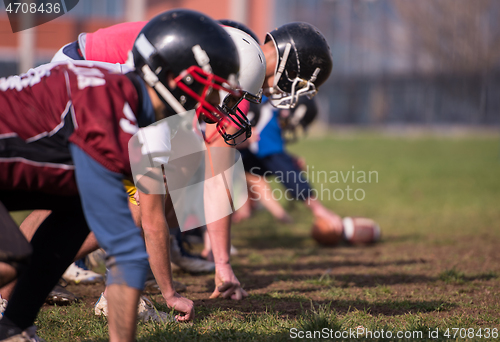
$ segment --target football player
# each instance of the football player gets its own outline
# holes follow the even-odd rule
[[[266,64],[266,70],[263,85],[264,93],[268,95],[272,104],[279,108],[293,108],[297,103],[299,98],[305,96],[311,97],[315,95],[320,87],[328,78],[332,69],[332,56],[328,45],[325,39],[318,29],[307,23],[297,22],[284,25],[267,34],[265,44],[261,46]],[[207,225],[216,266],[216,287],[211,297],[212,299],[221,295],[225,298],[240,299],[247,296],[233,272],[229,262],[230,252],[230,234],[231,218],[228,216]],[[323,218],[336,230],[342,230],[342,223],[341,218],[325,208],[318,199],[309,198],[304,202],[309,207],[315,216]],[[277,113],[274,113],[269,121],[271,133],[278,127],[278,133],[281,140],[278,122]],[[275,143],[265,139],[260,145],[264,145],[268,151],[272,152],[277,148]],[[216,129],[213,125],[206,128],[207,136],[213,136]],[[221,138],[211,142],[211,146],[223,146],[224,142]],[[309,186],[303,179],[300,183],[304,188]],[[205,250],[204,255],[210,255],[210,252]]]
[[[253,141],[248,149],[241,150],[244,164],[250,189],[250,196],[260,190],[269,192],[270,190],[261,175],[280,172],[284,175],[296,175],[283,178],[291,196],[302,200],[311,211],[315,217],[324,219],[335,231],[342,231],[342,221],[340,217],[324,207],[318,199],[309,197],[310,187],[306,180],[300,176],[300,169],[293,158],[285,151],[284,141],[280,124],[280,110],[293,110],[303,98],[312,98],[330,75],[333,63],[330,49],[324,37],[318,29],[312,25],[302,22],[294,22],[282,26],[266,34],[265,44],[261,47],[264,53],[266,61],[266,73],[263,88],[265,96],[257,114],[260,113],[258,122],[253,122],[253,136],[259,136],[258,141]],[[267,203],[275,216],[284,222],[291,222],[291,218],[277,202],[273,202],[272,199]],[[249,216],[249,202],[232,216],[236,222]],[[256,114],[255,110],[248,113],[250,117]],[[251,170],[258,176],[252,175]]]
[[[256,126],[256,130],[260,135],[260,140],[243,154],[245,167],[248,171],[252,170],[259,176],[264,175],[266,171],[286,175],[283,179],[286,188],[294,198],[301,199],[312,212],[315,217],[324,219],[336,231],[342,231],[342,221],[340,217],[324,207],[318,199],[309,197],[310,187],[306,180],[301,177],[300,170],[295,163],[293,158],[285,151],[283,138],[279,122],[279,111],[272,109],[269,104],[279,109],[289,109],[296,106],[300,97],[313,97],[328,78],[331,72],[333,64],[332,56],[327,41],[319,30],[311,24],[300,22],[294,22],[282,26],[272,31],[267,34],[263,50],[268,61],[264,91],[269,99],[269,103],[264,103],[261,109],[260,119]],[[272,57],[276,57],[273,63]],[[289,176],[294,173],[293,177]]]
[[[256,42],[243,32],[234,28],[226,27],[225,29],[230,35],[238,50],[241,66],[239,76],[240,85],[244,90],[240,98],[234,99],[229,96],[225,98],[222,104],[223,108],[234,117],[238,117],[245,122],[245,117],[237,107],[242,100],[254,102],[260,102],[260,92],[265,72],[265,59],[261,50]],[[159,210],[150,210],[155,207],[150,199],[151,195],[141,194],[142,205],[140,207],[134,197],[138,198],[138,192],[134,196],[135,188],[129,185],[125,188],[130,190],[132,204],[129,203],[136,224],[143,227],[147,231],[154,229],[166,229],[165,215]],[[78,53],[80,44],[72,43],[60,50],[56,56],[55,61],[59,59],[64,60],[81,57]],[[27,221],[31,221],[32,227],[25,228],[25,233],[31,234],[47,214],[40,211],[34,211],[23,224]],[[83,255],[96,248],[97,244],[91,232],[85,243],[85,247],[80,248],[78,255]],[[107,292],[104,292],[96,305],[96,314],[107,314],[106,299]],[[162,268],[152,264],[153,273],[160,276]],[[150,308],[148,318],[158,318],[153,308]],[[113,28],[123,31],[127,28],[127,24],[120,24]],[[95,34],[87,34],[90,41],[96,40]],[[142,297],[140,306],[145,306],[146,302]],[[3,290],[4,297],[8,297],[8,291]],[[241,131],[245,132],[246,127],[240,125]],[[112,28],[108,28],[106,35],[114,35],[109,33]],[[146,245],[147,249],[150,255],[155,254],[148,250],[150,245]],[[238,290],[242,293],[242,297],[246,296],[246,292]],[[137,27],[135,23],[130,23],[133,27]],[[127,36],[125,32],[122,36]],[[126,39],[122,44],[126,44]],[[102,54],[103,49],[99,49]]]
[[[231,86],[239,68],[239,58],[235,45],[229,36],[215,21],[198,12],[177,9],[157,16],[141,29],[132,49],[135,71],[124,76],[102,68],[94,68],[73,63],[38,68],[25,75],[11,77],[0,82],[0,101],[3,107],[0,122],[0,136],[3,146],[0,162],[0,201],[7,209],[2,211],[1,236],[10,236],[21,247],[1,245],[0,261],[2,266],[17,269],[30,251],[17,230],[5,210],[48,209],[52,211],[33,236],[31,261],[22,272],[0,324],[0,340],[18,334],[30,334],[32,325],[45,298],[72,260],[91,229],[107,254],[110,341],[134,341],[138,301],[148,267],[144,240],[158,250],[157,259],[168,260],[165,236],[158,236],[155,231],[145,232],[143,238],[133,222],[122,181],[131,175],[127,141],[140,129],[164,117],[165,111],[183,112],[195,108],[200,118],[224,126],[228,117],[216,107],[219,101],[218,90],[223,90],[237,97],[239,91]],[[192,301],[178,295],[173,289],[170,274],[163,277],[167,304],[185,315],[175,317],[179,320],[191,320],[194,314]],[[166,36],[182,38],[165,40]]]
[[[272,174],[278,175],[286,189],[286,199],[301,199],[312,211],[316,218],[322,218],[337,231],[341,230],[338,216],[328,210],[316,198],[310,198],[311,188],[306,179],[301,177],[301,171],[305,170],[303,158],[298,158],[288,153],[285,147],[285,143],[297,140],[296,130],[299,125],[305,131],[310,121],[317,111],[313,101],[301,96],[296,107],[291,109],[274,109],[269,101],[260,106],[251,106],[249,114],[255,124],[254,129],[261,139],[257,142],[252,143],[249,148],[242,151],[243,159],[250,191],[249,195],[256,201],[260,201],[265,208],[280,222],[289,223],[293,221],[289,214],[273,196],[272,190],[264,176]],[[252,202],[250,201],[232,216],[235,223],[250,217],[252,210]]]
[[[314,96],[320,85],[324,83],[330,74],[332,66],[331,54],[328,45],[320,32],[312,25],[305,23],[292,23],[283,26],[269,33],[265,44],[262,48],[267,63],[264,83],[265,93],[269,95],[274,106],[282,108],[289,108],[295,106],[300,96]],[[241,289],[238,281],[233,272],[229,263],[229,253],[230,241],[229,237],[230,225],[229,216],[207,226],[213,246],[216,269],[216,288],[211,297],[216,297],[222,294],[227,298],[240,299],[247,295],[245,291]],[[306,202],[316,216],[327,217],[330,223],[341,230],[341,221],[339,217],[325,209],[320,202],[312,199]],[[214,136],[214,126],[208,126],[207,131],[207,136]],[[212,147],[223,143],[221,139],[212,142]]]

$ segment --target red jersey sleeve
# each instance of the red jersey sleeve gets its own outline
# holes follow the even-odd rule
[[[128,148],[128,141],[138,130],[136,115],[139,104],[138,92],[127,76],[113,73],[101,68],[69,64],[48,65],[31,70],[25,75],[15,76],[0,80],[0,189],[14,189],[68,195],[78,193],[74,177],[74,166],[69,149],[68,141],[77,145],[91,157],[109,170],[127,176],[131,175]]]
[[[70,94],[74,112],[74,133],[70,136],[69,141],[74,143],[99,163],[111,171],[130,176],[131,172],[128,150],[128,141],[138,130],[136,115],[139,101],[137,91],[131,81],[124,75],[111,73],[105,69],[76,66],[68,67]]]

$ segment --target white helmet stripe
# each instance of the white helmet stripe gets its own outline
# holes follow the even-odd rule
[[[153,72],[148,65],[144,65],[141,69],[144,75],[144,79],[148,85],[154,88],[158,93],[174,110],[178,114],[186,112],[185,108],[182,105],[168,89],[160,82],[158,78]]]
[[[135,43],[135,45],[140,54],[142,55],[145,60],[149,59],[156,51],[155,47],[148,40],[142,32],[137,39]]]
[[[212,73],[212,69],[210,65],[210,59],[206,52],[202,49],[200,45],[196,45],[192,47],[192,51],[197,62],[200,67],[207,73]]]
[[[291,48],[291,44],[289,43],[287,43],[285,49],[282,60],[281,61],[278,69],[275,75],[274,80],[274,88],[276,88],[278,83],[285,68],[286,64]]]

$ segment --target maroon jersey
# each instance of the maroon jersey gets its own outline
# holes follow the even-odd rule
[[[127,176],[131,175],[128,153],[128,141],[138,130],[136,115],[139,101],[136,88],[126,76],[111,72],[105,69],[68,63],[42,67],[32,70],[26,75],[9,77],[0,81],[0,190],[16,190],[39,191],[61,195],[72,195],[77,193],[73,164],[68,146],[69,142],[76,144],[91,157],[109,170]]]

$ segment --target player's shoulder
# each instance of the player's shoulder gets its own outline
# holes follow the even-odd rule
[[[126,65],[100,62],[84,61],[63,61],[53,62],[41,65],[35,68],[30,69],[25,73],[8,77],[0,78],[3,88],[8,88],[12,84],[16,86],[18,82],[21,85],[32,85],[40,82],[42,78],[53,76],[50,78],[55,78],[59,75],[63,75],[68,74],[78,76],[82,79],[86,77],[91,77],[110,78],[115,77],[119,79],[125,77],[122,75],[133,70],[134,69]]]
[[[110,63],[93,61],[79,60],[71,61],[59,62],[59,67],[63,68],[74,74],[78,76],[87,76],[114,77],[120,78],[122,76],[127,72],[132,71],[132,68],[126,65],[117,63]]]
[[[67,81],[73,104],[78,109],[90,112],[95,112],[97,116],[104,117],[116,116],[116,111],[125,108],[135,113],[137,112],[140,104],[139,90],[127,75],[123,75],[124,69],[124,65],[98,62],[82,61],[68,61],[70,62],[60,64],[57,68],[63,68],[67,75]]]
[[[95,90],[107,92],[111,91],[119,96],[123,96],[127,97],[132,96],[137,92],[134,86],[130,80],[125,74],[133,70],[133,69],[125,65],[90,61],[67,61],[69,62],[59,64],[58,68],[62,68],[68,75],[68,79],[71,86],[71,92],[77,90],[83,94],[88,90]]]

